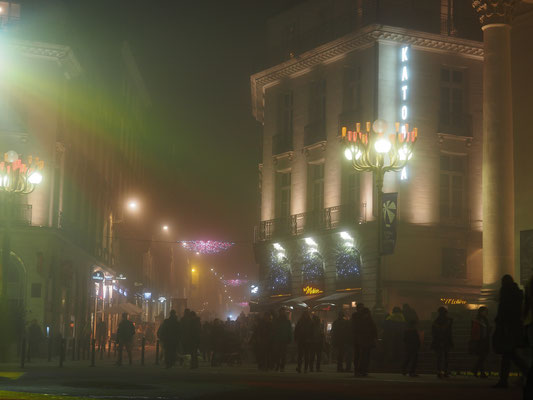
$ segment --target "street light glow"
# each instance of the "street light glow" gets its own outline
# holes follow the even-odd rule
[[[135,200],[130,200],[127,205],[129,210],[132,211],[137,211],[139,207],[139,205],[137,201]]]
[[[380,138],[375,142],[374,147],[377,153],[382,153],[380,154],[388,153],[391,149],[392,145],[390,141],[384,138]]]
[[[31,174],[28,179],[29,182],[36,185],[41,183],[43,179],[43,177],[41,173],[37,171],[36,171],[32,173]]]
[[[168,231],[169,229],[168,225],[163,225],[162,228],[163,231]]]

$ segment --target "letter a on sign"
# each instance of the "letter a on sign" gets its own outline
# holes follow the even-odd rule
[[[405,66],[403,66],[402,71],[401,81],[404,82],[402,81],[406,81],[408,80],[407,67]]]

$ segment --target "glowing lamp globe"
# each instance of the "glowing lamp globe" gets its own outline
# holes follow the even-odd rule
[[[344,152],[345,158],[350,161],[352,160],[353,156],[351,149],[347,148],[346,148]]]
[[[388,125],[386,121],[379,119],[377,120],[375,120],[372,126],[373,129],[375,133],[381,134],[385,133],[388,127]]]
[[[384,154],[384,153],[388,153],[391,149],[392,146],[390,141],[389,140],[384,138],[380,138],[374,143],[374,147],[377,153]]]
[[[13,150],[11,150],[5,153],[6,161],[10,163],[12,163],[18,160],[19,156],[17,152]]]
[[[36,185],[40,184],[42,182],[43,178],[42,174],[36,171],[32,173],[31,174],[28,178],[28,181],[33,184]]]

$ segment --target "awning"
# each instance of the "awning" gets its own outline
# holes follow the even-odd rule
[[[291,304],[302,307],[306,308],[309,305],[305,303],[319,296],[315,295],[305,295],[307,296],[302,296],[295,298],[288,299],[282,302],[284,304]]]
[[[249,304],[250,308],[250,312],[259,312],[264,311],[271,310],[280,305],[286,297],[274,297],[264,301],[250,301]]]
[[[131,315],[138,315],[142,313],[142,309],[131,303],[125,302],[127,303],[121,303],[114,305],[111,307],[105,310],[106,313],[111,314],[118,314],[127,313]]]
[[[326,296],[320,299],[320,302],[332,302],[334,303],[339,300],[351,296],[355,295],[359,295],[362,293],[359,291],[357,292],[349,292],[335,293],[331,295]]]

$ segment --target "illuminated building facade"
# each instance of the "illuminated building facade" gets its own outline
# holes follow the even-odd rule
[[[251,77],[253,115],[263,126],[263,157],[261,165],[261,220],[255,231],[255,251],[260,270],[260,304],[274,306],[303,302],[313,306],[323,302],[350,307],[360,300],[372,308],[375,300],[377,252],[376,192],[373,174],[355,172],[344,158],[340,128],[378,119],[388,121],[390,134],[396,121],[418,127],[418,136],[413,158],[405,170],[385,174],[383,193],[397,193],[397,208],[394,212],[397,238],[393,254],[381,256],[381,272],[385,309],[410,302],[425,318],[442,303],[441,298],[461,298],[472,304],[478,302],[482,284],[482,221],[481,194],[483,46],[479,22],[470,2],[425,1],[389,2],[384,6],[375,1],[305,2],[271,19],[268,27],[269,67]]]
[[[20,40],[17,28],[21,10],[14,2],[0,2],[0,52],[3,66],[0,75],[0,146],[3,152],[13,150],[23,156],[31,154],[45,161],[43,181],[30,195],[19,196],[10,216],[2,198],[1,228],[4,236],[7,217],[11,222],[10,260],[7,281],[7,297],[11,308],[19,307],[27,322],[36,319],[45,333],[79,337],[95,319],[109,317],[104,310],[119,302],[125,302],[128,296],[127,280],[114,279],[122,272],[128,273],[119,261],[113,238],[114,221],[121,219],[123,200],[143,182],[144,174],[140,161],[141,137],[144,131],[142,117],[149,102],[129,47],[125,44],[115,52],[120,71],[115,71],[115,86],[104,86],[100,73],[81,65],[71,48],[57,44]],[[16,15],[7,15],[15,9]]]

